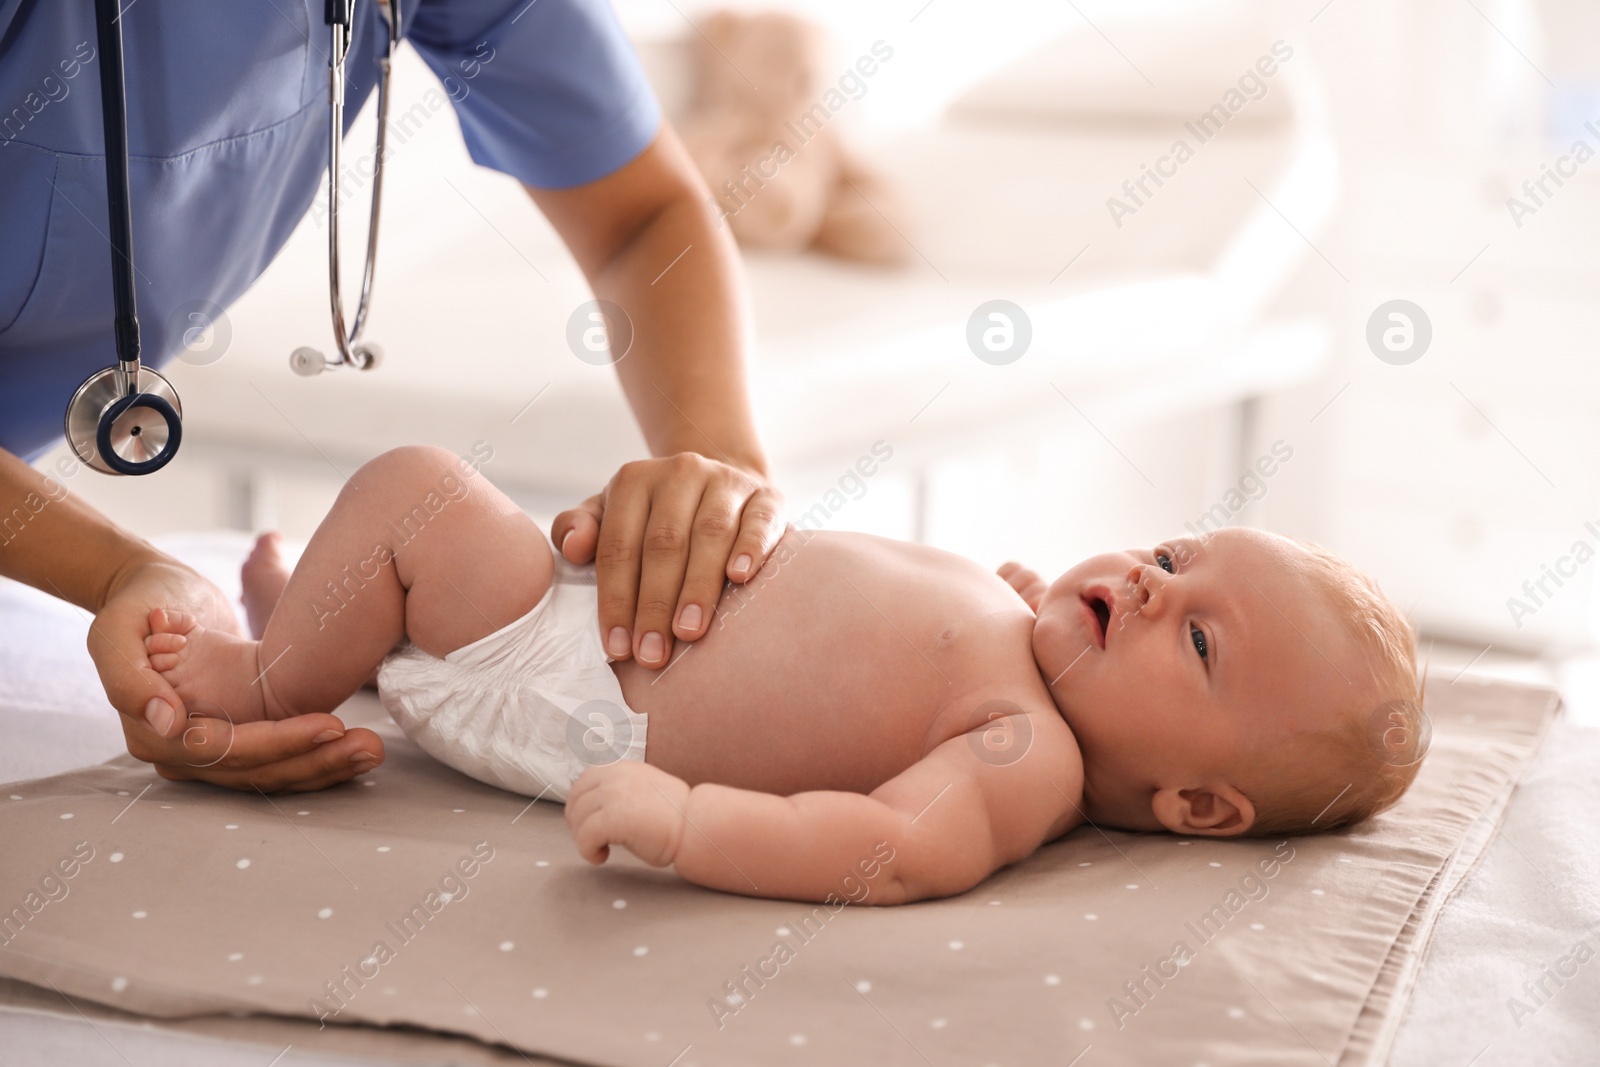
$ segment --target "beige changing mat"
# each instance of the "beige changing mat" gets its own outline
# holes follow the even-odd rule
[[[260,1013],[347,1024],[424,1027],[579,1063],[649,1067],[769,1064],[1352,1064],[1382,1062],[1439,908],[1476,860],[1559,705],[1551,690],[1465,680],[1430,685],[1434,748],[1413,790],[1393,812],[1351,832],[1280,842],[1219,842],[1080,830],[959,898],[890,909],[816,907],[707,892],[622,856],[595,870],[576,857],[559,808],[492,789],[434,763],[384,722],[370,700],[347,706],[346,720],[384,730],[389,760],[365,781],[321,793],[259,796],[164,780],[128,756],[66,775],[0,787],[0,975],[75,997],[85,1014],[105,1015],[85,1000],[158,1017]],[[252,1021],[218,1019],[181,1025],[221,1036]],[[307,1034],[297,1047],[318,1046],[316,1023],[283,1023]]]

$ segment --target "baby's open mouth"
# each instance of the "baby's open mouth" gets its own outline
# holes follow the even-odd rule
[[[1106,645],[1111,613],[1110,605],[1105,598],[1095,595],[1085,595],[1082,599],[1093,615],[1095,621],[1094,632],[1096,643],[1102,650]]]

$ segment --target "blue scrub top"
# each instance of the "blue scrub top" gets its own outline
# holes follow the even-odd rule
[[[186,308],[202,300],[225,308],[244,292],[274,258],[326,182],[328,87],[324,0],[138,0],[124,3],[123,25],[137,295],[144,361],[159,368],[181,349]],[[115,362],[102,125],[92,0],[0,0],[0,447],[31,460],[60,441],[67,401],[86,376]],[[606,0],[405,0],[403,35],[443,83],[432,103],[452,103],[473,160],[536,187],[557,188],[584,184],[622,167],[650,144],[660,124],[659,106]],[[346,128],[375,86],[385,27],[374,0],[357,0],[346,95]],[[392,145],[422,117],[391,112]],[[366,211],[364,193],[345,203]]]

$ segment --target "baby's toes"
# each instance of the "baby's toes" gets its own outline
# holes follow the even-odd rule
[[[253,545],[253,552],[271,552],[276,553],[281,546],[282,540],[282,532],[275,530],[270,530],[259,534]]]
[[[158,672],[165,673],[175,668],[182,660],[181,651],[187,644],[187,639],[183,634],[159,632],[151,635],[145,639],[149,661],[152,668]]]
[[[194,629],[198,621],[193,616],[183,612],[167,609],[157,608],[150,611],[149,624],[153,634],[185,634]]]
[[[188,638],[180,633],[159,632],[151,634],[144,640],[149,653],[176,653],[186,646]]]
[[[282,536],[276,531],[268,531],[258,536],[245,562],[245,568],[259,568],[274,569],[282,566],[281,558]]]

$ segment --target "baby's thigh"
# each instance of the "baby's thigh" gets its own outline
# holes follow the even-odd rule
[[[440,657],[496,631],[532,610],[549,587],[555,565],[546,536],[524,512],[472,467],[442,448],[411,447],[384,454],[391,469],[383,472],[382,495],[388,512],[386,530],[399,577],[406,590],[405,622],[408,639],[424,652]]]

